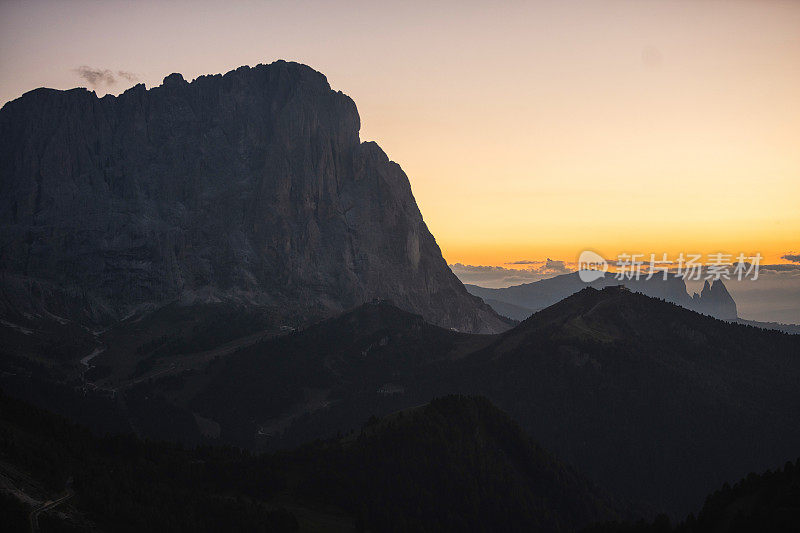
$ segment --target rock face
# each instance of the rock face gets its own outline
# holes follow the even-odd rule
[[[360,120],[353,100],[332,90],[323,75],[303,65],[281,61],[186,82],[180,74],[168,75],[161,86],[150,90],[139,84],[120,95],[100,98],[85,89],[62,91],[39,88],[4,106],[0,112],[0,224],[3,307],[23,304],[96,322],[114,321],[136,310],[174,301],[235,301],[275,307],[302,316],[325,316],[376,298],[386,299],[439,325],[471,332],[496,332],[509,327],[487,305],[469,294],[447,266],[417,207],[406,175],[375,143],[359,141]]]
[[[723,283],[721,279],[719,279],[710,284],[708,280],[705,281],[701,293],[692,295],[691,305],[687,306],[691,309],[706,314],[725,320],[736,320],[738,316],[736,304],[734,300]]]

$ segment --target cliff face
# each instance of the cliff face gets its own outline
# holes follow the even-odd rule
[[[738,313],[735,301],[730,294],[721,279],[719,279],[710,284],[707,279],[700,294],[695,293],[692,298],[690,309],[725,320],[734,320],[738,318]]]
[[[147,90],[140,84],[120,95],[100,98],[83,88],[64,91],[37,89],[5,105],[0,112],[0,223],[2,284],[5,308],[27,302],[51,312],[66,313],[96,322],[115,320],[137,309],[179,299],[186,302],[230,300],[274,307],[305,316],[324,316],[376,298],[388,299],[436,324],[472,332],[493,332],[508,328],[489,307],[468,293],[449,269],[414,200],[406,174],[375,144],[359,142],[360,116],[351,98],[332,90],[323,75],[305,66],[281,61],[186,82],[179,73],[168,76],[160,87]]]

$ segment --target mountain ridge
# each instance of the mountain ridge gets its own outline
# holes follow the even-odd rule
[[[800,433],[791,427],[800,405],[793,382],[800,377],[800,337],[720,320],[618,286],[599,290],[589,287],[533,315],[513,329],[497,336],[497,341],[466,359],[473,370],[460,370],[471,390],[480,391],[531,431],[549,449],[609,489],[631,498],[639,497],[678,517],[691,509],[686,506],[719,483],[789,460],[800,443]],[[680,491],[671,490],[677,478],[683,479]]]
[[[726,320],[737,320],[736,304],[720,278],[711,284],[706,279],[701,293],[689,294],[684,279],[679,276],[670,275],[665,279],[661,277],[634,279],[618,279],[614,276],[607,274],[596,280],[588,283],[581,280],[577,271],[537,281],[503,288],[487,288],[472,284],[464,284],[470,293],[480,297],[495,308],[497,312],[518,320],[523,320],[532,314],[569,296],[587,286],[597,288],[618,285],[624,285],[634,291],[675,303],[691,310]]]

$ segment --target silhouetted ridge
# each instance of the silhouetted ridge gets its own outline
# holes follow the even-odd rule
[[[546,447],[602,485],[627,498],[645,500],[677,516],[684,516],[701,496],[725,481],[791,458],[800,446],[800,432],[792,420],[800,415],[796,380],[800,380],[800,337],[723,321],[619,287],[601,289],[587,288],[535,314],[511,331],[498,335],[493,343],[466,358],[471,370],[459,369],[468,390],[482,393],[513,416]]]
[[[633,291],[623,284],[598,289],[587,287],[557,303],[531,316],[507,334],[516,335],[529,330],[550,327],[570,327],[577,328],[572,331],[576,336],[581,334],[581,327],[586,326],[585,334],[591,336],[592,330],[609,336],[609,340],[615,338],[621,340],[644,336],[653,337],[673,335],[677,321],[692,329],[701,329],[707,327],[713,329],[739,331],[738,326],[684,308],[674,303]],[[764,334],[767,339],[777,334],[769,332]],[[576,325],[575,319],[581,319],[583,326]]]
[[[698,514],[693,513],[672,527],[663,515],[650,524],[645,522],[629,523],[604,523],[585,528],[582,533],[670,533],[715,533],[774,532],[789,533],[797,531],[800,520],[800,459],[793,462],[789,460],[782,469],[770,470],[760,474],[751,473],[731,486],[728,482],[707,497]]]
[[[465,285],[470,293],[480,297],[489,304],[499,313],[514,319],[523,320],[535,312],[543,309],[587,287],[599,289],[610,286],[624,285],[632,291],[641,293],[651,297],[663,299],[691,310],[726,320],[735,320],[737,316],[736,304],[720,279],[713,282],[714,291],[706,280],[707,289],[698,294],[689,295],[685,281],[681,276],[670,275],[665,279],[660,275],[650,278],[642,276],[638,279],[630,279],[620,280],[608,273],[599,279],[588,283],[581,280],[577,271],[529,283],[503,288],[493,289],[471,285]]]

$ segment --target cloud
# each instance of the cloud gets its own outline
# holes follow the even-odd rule
[[[528,283],[542,279],[542,276],[529,269],[514,269],[497,266],[467,265],[459,263],[450,265],[451,270],[463,283],[495,288],[500,287],[506,287],[519,284]]]
[[[88,66],[81,66],[73,70],[81,77],[81,78],[94,87],[104,85],[112,85],[116,83],[116,79],[112,71],[108,69],[93,68]]]
[[[554,260],[547,258],[544,268],[545,270],[550,271],[562,273],[567,273],[573,270],[567,268],[565,261],[558,260]]]
[[[795,254],[790,252],[782,256],[782,258],[795,263],[800,263],[800,253]]]
[[[564,261],[548,258],[545,260],[522,260],[507,262],[504,264],[511,265],[544,265],[536,269],[529,269],[532,271],[542,272],[547,271],[551,271],[559,273],[564,273],[573,271],[575,269],[570,269],[566,267],[566,262]]]
[[[498,288],[529,283],[567,273],[573,272],[576,268],[569,267],[567,262],[548,258],[544,261],[535,261],[531,260],[508,262],[509,265],[531,265],[530,268],[517,269],[498,266],[468,265],[457,263],[449,265],[451,269],[463,283],[492,288]]]
[[[129,82],[134,82],[138,81],[138,76],[134,73],[126,71],[119,70],[118,72],[117,70],[117,75],[121,78],[122,78]]]
[[[740,281],[733,279],[723,281],[736,302],[739,316],[743,318],[767,322],[775,322],[791,324],[800,324],[800,264],[781,264],[777,265],[761,265],[758,280],[746,279]]]
[[[111,86],[117,83],[118,77],[130,82],[134,82],[138,80],[138,76],[131,72],[120,70],[115,72],[105,68],[96,68],[83,65],[72,70],[91,86],[96,87]]]
[[[544,262],[545,261],[537,260],[517,260],[519,261],[514,261],[505,263],[505,264],[514,265],[526,265],[539,264],[543,264]]]
[[[777,272],[785,272],[789,271],[793,272],[796,271],[800,271],[800,264],[767,264],[765,265],[760,265],[760,270],[769,270]],[[786,256],[783,257],[786,258]]]

